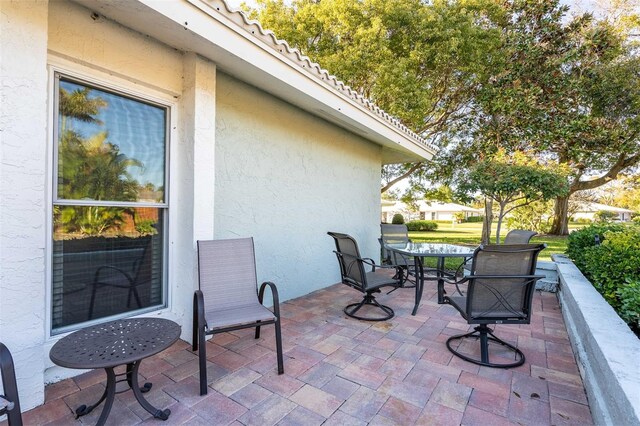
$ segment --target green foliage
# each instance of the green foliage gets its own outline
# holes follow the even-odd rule
[[[59,109],[60,113],[60,128],[58,146],[58,196],[67,200],[86,200],[133,201],[137,199],[138,184],[128,171],[128,167],[144,167],[141,163],[122,154],[118,146],[109,140],[107,132],[99,132],[84,138],[80,132],[73,128],[74,121],[94,123],[100,123],[96,116],[102,108],[108,106],[106,101],[98,97],[91,97],[91,90],[87,88],[75,90],[70,93],[60,87]],[[58,207],[55,224],[64,232],[80,232],[87,235],[98,235],[121,224],[126,209],[119,207],[67,207]]]
[[[156,220],[150,219],[135,219],[135,230],[143,236],[150,235],[156,235],[158,232],[155,227],[156,223]]]
[[[464,172],[464,178],[457,188],[460,198],[478,193],[482,194],[486,199],[494,200],[499,205],[498,224],[496,232],[496,239],[499,243],[502,222],[506,215],[515,209],[521,208],[536,201],[545,200],[567,194],[569,187],[567,180],[565,168],[542,164],[525,153],[520,151],[508,154],[506,150],[501,149],[493,156],[482,159]]]
[[[478,223],[483,222],[484,218],[484,216],[468,216],[464,221],[464,222],[471,223]]]
[[[414,232],[421,231],[425,232],[434,231],[438,229],[438,225],[435,221],[423,220],[415,220],[407,223],[407,227],[408,231],[412,231]]]
[[[403,215],[399,213],[395,213],[392,219],[392,224],[404,224],[405,222]]]
[[[462,212],[457,212],[452,215],[457,223],[462,223],[464,220],[464,213]]]
[[[549,218],[552,212],[553,203],[549,201],[536,201],[512,211],[511,215],[506,218],[506,224],[509,229],[526,229],[538,232],[540,234],[545,234],[549,232],[551,225]]]
[[[60,226],[66,232],[79,232],[86,235],[95,236],[101,235],[107,229],[116,227],[122,223],[122,219],[126,209],[119,207],[99,207],[87,206],[83,207],[73,206],[58,206],[57,209],[60,214],[56,216],[55,225]]]
[[[626,226],[618,224],[596,224],[579,231],[573,232],[569,237],[567,252],[574,260],[577,266],[618,313],[631,325],[637,326],[640,313],[640,267],[640,229],[636,226]],[[600,245],[595,245],[594,239],[595,235],[601,236],[603,240]]]
[[[354,1],[350,0],[256,0],[257,9],[250,12],[250,17],[257,19],[267,28],[338,77],[348,85],[371,99],[384,110],[401,119],[403,123],[433,142],[446,137],[466,114],[480,80],[487,75],[497,53],[497,47],[500,41],[500,29],[491,23],[501,20],[503,10],[496,1],[488,0],[467,0],[463,1],[381,0]],[[427,164],[390,164],[383,168],[383,193],[397,180],[408,176],[419,200],[426,187],[426,180],[432,177]]]
[[[604,241],[606,234],[610,231],[615,232],[619,232],[623,230],[624,226],[620,224],[594,224],[572,232],[568,237],[566,254],[571,258],[579,269],[583,271],[585,270],[585,253],[591,248],[596,246],[596,235],[600,242]]]
[[[640,331],[640,279],[627,279],[625,285],[621,286],[617,291],[617,294],[620,301],[620,307],[618,311],[621,318],[636,330],[636,332]]]
[[[618,215],[614,212],[603,210],[599,211],[597,211],[594,215],[595,220],[599,222],[608,222],[613,221],[613,220],[618,218]]]

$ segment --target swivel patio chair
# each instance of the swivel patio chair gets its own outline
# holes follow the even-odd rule
[[[335,253],[337,257],[340,269],[342,283],[365,294],[361,302],[348,305],[343,310],[345,314],[353,318],[366,321],[384,321],[394,317],[394,310],[376,301],[373,293],[380,292],[380,288],[386,286],[400,287],[403,279],[401,271],[393,266],[396,275],[385,273],[375,268],[385,268],[378,265],[370,258],[362,258],[355,239],[347,234],[327,232],[335,240],[336,248]],[[356,313],[365,306],[373,306],[383,311],[383,316],[361,316]],[[365,265],[373,267],[370,272],[365,272]]]
[[[9,350],[4,344],[0,343],[0,377],[2,380],[2,394],[0,394],[0,416],[7,414],[8,426],[22,426],[22,421],[20,404],[14,368],[13,359]]]
[[[381,224],[381,236],[380,241],[383,259],[383,263],[389,265],[399,268],[399,272],[402,273],[402,284],[389,292],[395,291],[398,288],[415,288],[414,259],[393,251],[385,249],[385,244],[405,244],[411,242],[408,236],[408,229],[406,225],[402,224]],[[411,281],[412,275],[414,278],[413,285],[406,285],[407,281]]]
[[[198,261],[199,289],[194,293],[192,351],[199,350],[199,367],[200,395],[207,395],[207,381],[205,336],[246,328],[255,327],[255,339],[259,339],[261,326],[273,324],[275,328],[278,374],[284,374],[282,349],[281,328],[278,293],[275,284],[271,282],[263,282],[258,291],[255,261],[254,243],[252,238],[198,241]],[[273,299],[273,312],[262,305],[265,289],[269,286]]]
[[[534,231],[514,229],[508,232],[504,239],[503,244],[529,244],[532,237],[538,234]]]
[[[457,284],[468,283],[466,296],[445,296],[444,302],[452,305],[469,324],[478,324],[472,332],[453,336],[448,339],[446,343],[448,349],[455,355],[465,360],[476,364],[490,367],[505,368],[517,367],[525,362],[525,355],[520,349],[496,337],[487,324],[530,324],[532,300],[536,281],[545,276],[535,274],[537,258],[541,250],[545,248],[546,244],[502,244],[481,246],[475,250],[472,260],[471,274],[455,282]],[[462,352],[460,346],[453,348],[453,342],[469,338],[480,339],[480,360]],[[494,342],[514,356],[515,362],[494,362],[490,361],[489,342]]]

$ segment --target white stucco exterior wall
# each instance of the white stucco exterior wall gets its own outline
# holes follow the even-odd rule
[[[349,233],[357,239],[363,256],[379,258],[379,220],[380,148],[347,131],[332,125],[256,89],[218,72],[217,113],[215,203],[215,238],[255,237],[258,281],[272,280],[276,283],[282,300],[286,300],[338,282],[339,268],[334,254],[335,242],[325,233],[332,231]]]
[[[0,117],[0,339],[12,351],[19,386],[27,391],[21,393],[23,408],[30,408],[42,402],[44,397],[43,377],[45,352],[43,345],[45,338],[45,242],[46,234],[45,217],[46,187],[47,76],[46,67],[47,37],[47,2],[11,2],[1,1],[0,6],[0,80],[1,84]]]
[[[379,196],[381,148],[347,131],[315,117],[268,94],[221,73],[211,60],[179,51],[97,15],[90,10],[66,1],[12,2],[0,1],[0,79],[2,86],[0,112],[0,340],[12,350],[16,366],[23,411],[44,403],[44,384],[82,372],[53,366],[47,354],[59,336],[50,336],[49,280],[46,269],[50,261],[52,160],[53,70],[170,106],[171,110],[169,187],[168,308],[153,313],[176,320],[183,326],[183,338],[190,338],[192,295],[197,286],[196,239],[254,236],[256,244],[259,279],[277,282],[283,301],[339,281],[339,272],[328,231],[348,232],[357,238],[364,256],[379,257]]]

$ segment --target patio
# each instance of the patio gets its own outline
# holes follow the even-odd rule
[[[167,350],[143,362],[140,371],[154,385],[146,397],[153,404],[173,411],[167,423],[155,420],[135,402],[131,391],[117,395],[108,425],[132,425],[142,423],[168,424],[342,425],[387,424],[463,424],[467,425],[536,424],[592,424],[592,418],[555,293],[535,292],[532,324],[518,326],[498,325],[497,335],[516,343],[525,352],[526,362],[523,366],[508,370],[479,367],[452,356],[444,344],[448,336],[470,329],[453,308],[436,303],[435,285],[427,285],[420,309],[415,317],[411,316],[414,292],[404,288],[377,298],[395,309],[396,316],[388,322],[368,323],[346,318],[341,309],[361,296],[341,283],[281,304],[286,374],[277,376],[273,327],[264,327],[261,340],[254,340],[249,329],[218,335],[207,343],[209,392],[205,397],[198,394],[197,358],[186,342],[180,341]],[[95,424],[101,407],[76,422],[72,412],[79,405],[97,399],[104,389],[105,374],[97,370],[46,387],[46,404],[22,414],[26,425]]]

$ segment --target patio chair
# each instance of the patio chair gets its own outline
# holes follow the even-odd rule
[[[22,426],[22,421],[20,404],[13,361],[11,354],[7,347],[2,343],[0,343],[0,375],[2,382],[3,394],[0,394],[0,416],[7,414],[8,426]]]
[[[284,374],[282,349],[281,328],[278,293],[275,284],[271,282],[263,282],[258,291],[255,261],[254,244],[252,238],[198,241],[198,262],[199,290],[195,290],[193,310],[193,334],[192,347],[193,351],[199,350],[199,367],[200,395],[207,395],[207,381],[205,336],[246,328],[255,327],[255,339],[259,339],[261,326],[273,324],[275,328],[278,374]],[[270,288],[273,299],[273,312],[262,304],[266,286]]]
[[[343,309],[344,313],[350,317],[366,321],[384,321],[394,317],[394,310],[376,301],[373,293],[380,292],[380,288],[386,286],[400,286],[402,282],[402,271],[394,266],[395,276],[375,269],[380,268],[389,269],[376,264],[371,258],[361,258],[357,244],[354,238],[346,234],[331,232],[327,233],[335,240],[336,248],[335,253],[337,257],[340,269],[342,283],[365,294],[361,302],[348,305]],[[356,313],[365,306],[374,306],[383,311],[383,316],[361,316]],[[365,264],[373,267],[370,272],[365,272]]]
[[[516,347],[496,337],[487,324],[530,324],[532,300],[536,281],[545,277],[541,275],[535,275],[537,256],[546,246],[545,244],[495,244],[478,247],[475,251],[472,260],[471,274],[455,282],[457,284],[467,283],[466,296],[445,296],[444,302],[453,306],[469,324],[479,324],[472,332],[449,337],[446,343],[448,349],[455,355],[467,361],[484,366],[502,368],[516,367],[524,363],[525,355]],[[452,347],[452,342],[468,338],[480,339],[480,360],[474,357]],[[516,362],[490,362],[489,342],[497,343],[514,356]]]
[[[534,231],[514,229],[508,232],[504,239],[503,244],[529,244],[532,237],[538,234]]]
[[[381,246],[383,263],[389,265],[399,268],[403,279],[400,286],[393,289],[389,293],[399,288],[415,288],[415,280],[413,285],[406,285],[406,281],[410,281],[410,277],[416,275],[413,274],[414,266],[414,262],[413,258],[402,254],[385,249],[385,244],[403,244],[411,242],[408,236],[408,230],[406,225],[402,224],[381,224],[381,235],[380,242]]]
[[[508,232],[504,239],[502,243],[505,244],[529,244],[532,237],[538,234],[534,231],[514,229]],[[464,274],[470,273],[471,267],[469,263],[470,259],[466,259],[462,265],[464,269]],[[459,272],[457,270],[456,274]]]

